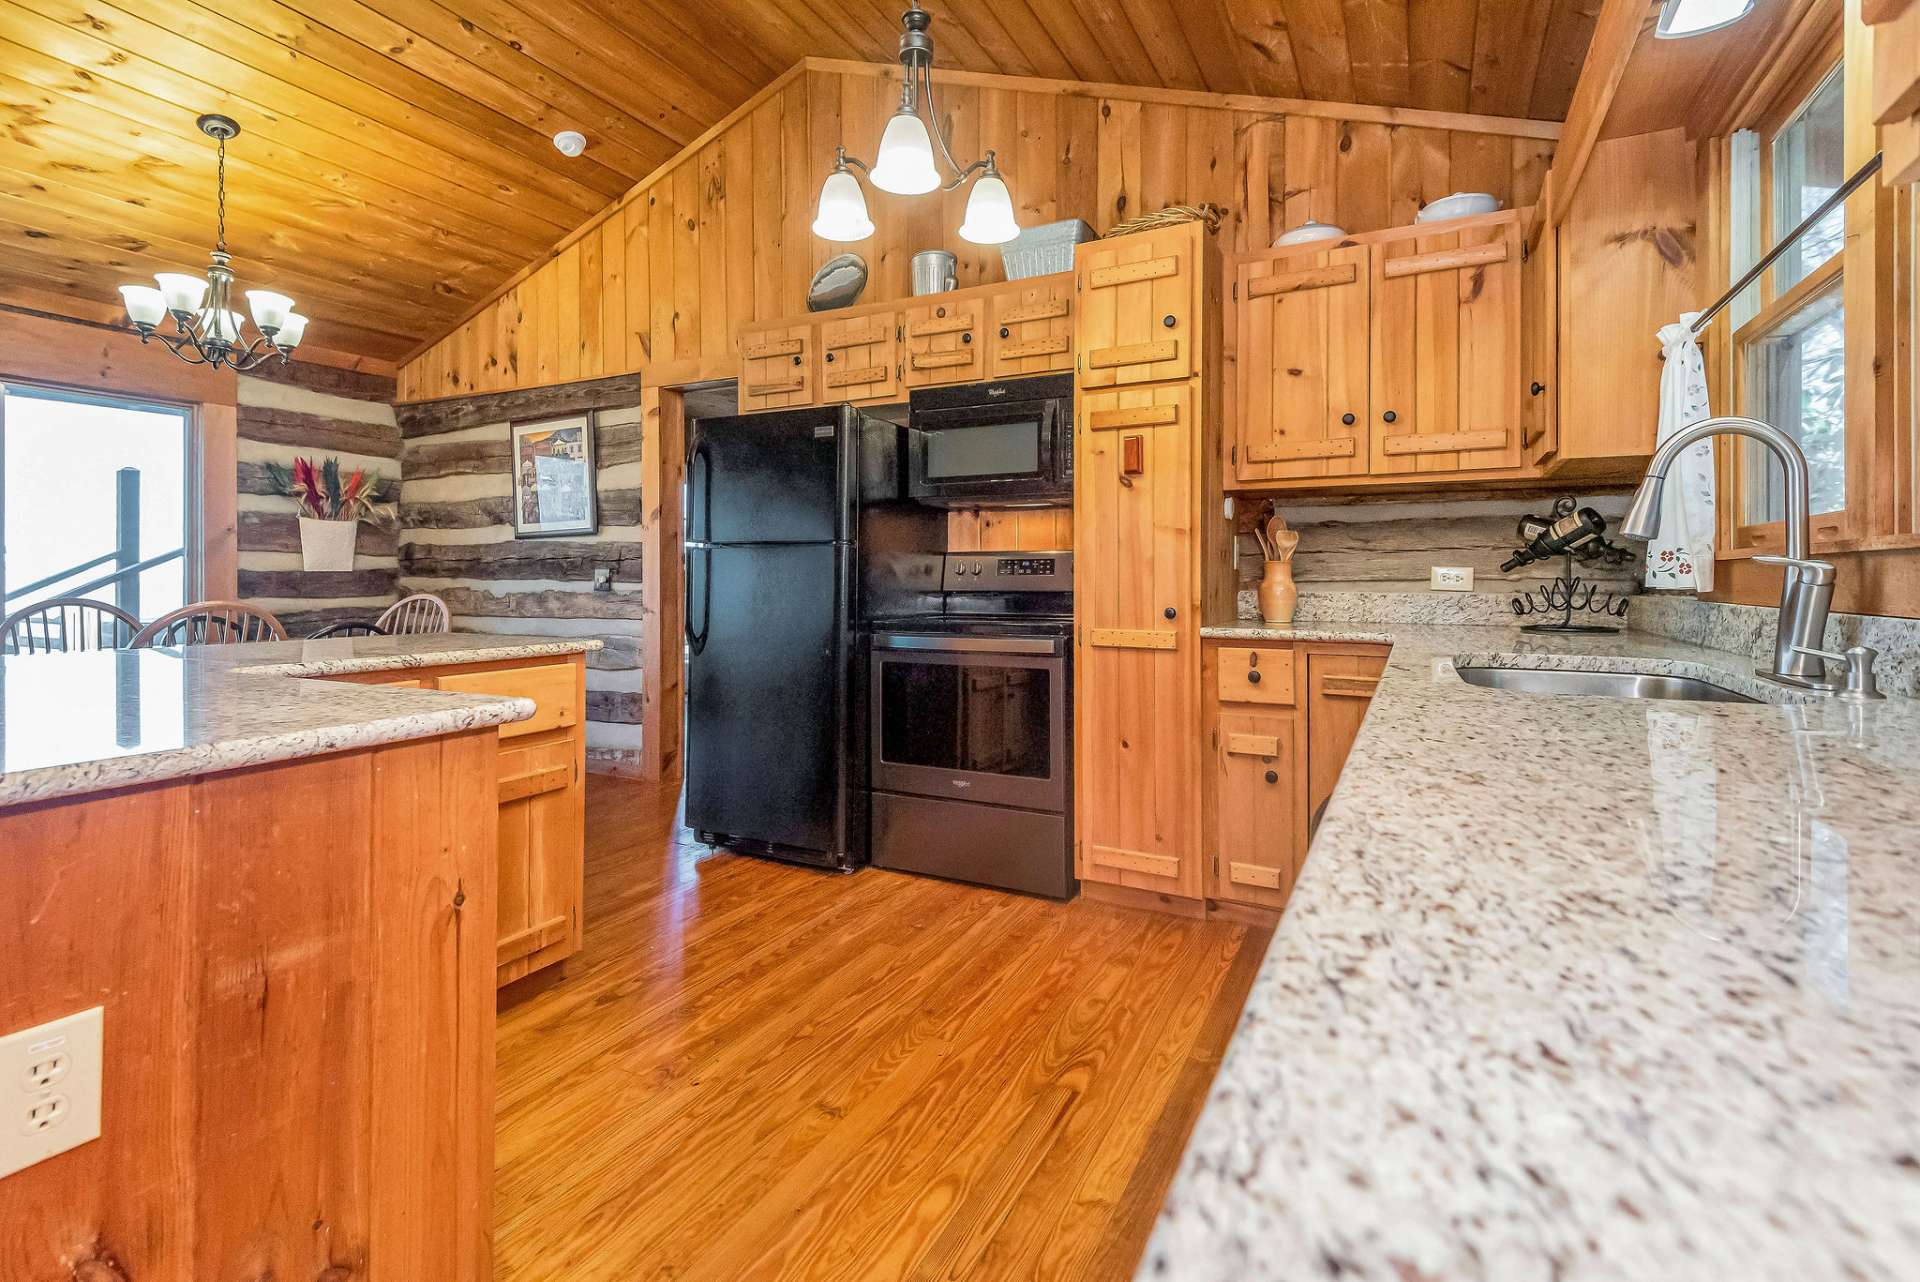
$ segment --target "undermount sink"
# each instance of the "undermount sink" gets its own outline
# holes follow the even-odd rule
[[[1538,694],[1582,695],[1628,699],[1752,703],[1760,701],[1695,678],[1641,673],[1552,670],[1471,666],[1457,666],[1459,678],[1476,686]]]

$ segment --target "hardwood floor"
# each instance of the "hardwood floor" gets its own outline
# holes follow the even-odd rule
[[[872,869],[844,877],[708,851],[695,843],[661,789],[595,777],[588,788],[587,940],[561,979],[533,979],[501,993],[495,1259],[498,1282],[615,1279],[1104,1279],[1130,1276],[1261,956],[1266,932],[1075,902],[1065,905]]]

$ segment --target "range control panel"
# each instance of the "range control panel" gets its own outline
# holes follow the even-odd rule
[[[944,569],[944,587],[946,591],[1031,592],[1071,592],[1073,583],[1073,553],[1069,551],[1043,551],[1004,556],[991,552],[946,554]]]

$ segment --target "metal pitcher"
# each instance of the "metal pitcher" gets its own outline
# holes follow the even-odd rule
[[[942,293],[955,289],[957,285],[957,259],[953,253],[942,250],[927,250],[916,253],[911,260],[911,278],[913,295],[920,296]]]

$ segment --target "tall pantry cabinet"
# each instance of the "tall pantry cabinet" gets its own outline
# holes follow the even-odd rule
[[[1075,572],[1076,870],[1088,886],[1197,900],[1204,894],[1201,851],[1200,627],[1204,618],[1232,615],[1231,526],[1222,509],[1219,438],[1221,268],[1218,250],[1204,224],[1192,223],[1081,245],[1076,252]]]

